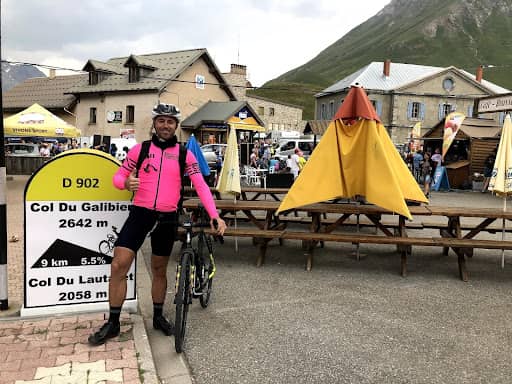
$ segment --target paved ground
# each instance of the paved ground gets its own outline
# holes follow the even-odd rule
[[[100,347],[90,347],[87,342],[88,335],[104,323],[104,313],[32,318],[18,318],[23,296],[23,258],[24,254],[23,219],[23,192],[28,176],[13,176],[7,181],[8,241],[8,270],[9,310],[0,312],[0,384],[23,383],[41,383],[46,384],[69,383],[158,383],[144,322],[141,315],[123,313],[121,320],[121,336]],[[141,268],[141,282],[145,281],[143,274],[148,272]]]
[[[82,315],[25,320],[14,317],[0,319],[0,384],[19,382],[50,383],[121,382],[139,382],[150,383],[157,382],[152,361],[163,383],[372,383],[510,383],[512,340],[512,265],[512,255],[507,253],[505,270],[499,267],[500,251],[477,250],[474,257],[466,263],[471,276],[468,284],[459,281],[455,254],[443,257],[440,249],[415,248],[408,262],[408,278],[399,277],[400,260],[392,246],[360,246],[361,260],[355,259],[352,245],[331,245],[316,250],[313,271],[304,272],[304,257],[299,243],[287,242],[284,247],[271,243],[265,265],[261,269],[254,266],[256,251],[250,241],[239,239],[239,253],[234,252],[234,241],[227,238],[224,246],[218,248],[218,267],[212,304],[204,311],[196,302],[191,309],[185,352],[181,357],[172,351],[172,340],[150,330],[149,277],[145,268],[138,268],[140,314],[123,316],[123,336],[103,347],[91,349],[85,343],[86,335],[103,320],[103,314]],[[26,179],[16,177],[8,183],[8,237],[17,236],[19,241],[8,244],[9,266],[9,298],[11,305],[21,302],[23,285],[23,208],[18,206]],[[502,207],[502,200],[488,194],[451,192],[433,194],[431,203],[456,206],[487,206]],[[146,244],[139,265],[144,265],[148,252]],[[172,283],[174,270],[171,265],[169,277]],[[168,315],[174,316],[173,308],[167,307]]]
[[[353,245],[329,245],[316,251],[313,271],[304,271],[305,260],[299,242],[287,242],[284,248],[273,242],[264,267],[254,267],[256,251],[249,240],[239,239],[239,253],[234,252],[234,241],[227,239],[225,245],[217,248],[218,273],[215,280],[213,301],[206,311],[195,302],[190,312],[185,354],[196,384],[243,383],[440,383],[510,383],[512,340],[512,255],[507,253],[505,270],[499,266],[501,251],[476,250],[473,258],[466,263],[471,277],[467,284],[458,279],[457,257],[452,253],[447,257],[442,256],[441,249],[415,247],[408,261],[408,278],[399,277],[400,259],[392,246],[361,245],[361,261],[355,258]],[[456,206],[502,206],[501,200],[489,194],[449,192],[433,194],[432,203]],[[500,238],[501,234],[490,234],[489,238]],[[168,273],[171,282],[174,274],[172,268]]]

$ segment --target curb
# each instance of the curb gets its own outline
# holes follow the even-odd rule
[[[160,382],[157,377],[156,370],[153,360],[151,349],[142,316],[133,314],[131,316],[133,323],[133,332],[135,347],[141,372],[141,375],[145,384],[159,384]]]

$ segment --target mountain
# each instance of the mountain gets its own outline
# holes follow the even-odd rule
[[[352,30],[340,39],[322,51],[312,60],[264,84],[262,88],[251,92],[257,95],[304,106],[303,119],[313,119],[314,94],[373,61],[382,61],[389,59],[393,62],[447,67],[452,65],[475,74],[478,65],[484,65],[484,78],[506,88],[512,89],[512,77],[509,75],[512,63],[512,0],[393,0],[374,16]]]
[[[45,74],[38,69],[34,66],[30,65],[12,64],[3,62],[1,66],[2,72],[2,91],[4,92],[29,78],[38,77],[45,77]]]

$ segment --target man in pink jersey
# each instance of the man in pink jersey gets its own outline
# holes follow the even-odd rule
[[[93,345],[101,345],[108,339],[118,336],[120,331],[120,316],[121,308],[126,296],[127,285],[126,276],[138,250],[142,245],[147,235],[151,230],[151,240],[152,296],[154,308],[153,327],[168,335],[174,334],[174,327],[163,315],[163,306],[165,299],[167,284],[166,272],[177,229],[177,212],[181,191],[181,176],[179,160],[179,146],[175,133],[180,117],[180,113],[177,107],[171,104],[160,103],[153,108],[153,133],[148,155],[141,164],[138,174],[136,169],[138,157],[141,150],[141,144],[135,145],[128,153],[122,165],[113,177],[113,184],[118,188],[135,192],[129,215],[120,232],[115,244],[109,284],[109,299],[110,311],[108,321],[95,333],[89,336],[88,342]],[[210,190],[205,182],[193,153],[187,150],[185,169],[210,217],[212,230],[214,230],[214,221],[217,222],[216,234],[223,235],[227,225],[219,216]]]

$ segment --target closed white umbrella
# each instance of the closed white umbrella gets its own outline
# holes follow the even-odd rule
[[[512,195],[512,121],[509,113],[507,115],[504,122],[501,134],[501,137],[494,165],[491,179],[490,180],[488,189],[499,196],[503,197],[503,210],[506,211],[507,207],[507,196]],[[505,238],[505,219],[503,219],[502,240]],[[501,263],[503,269],[504,267],[504,250],[502,250],[502,259]]]

